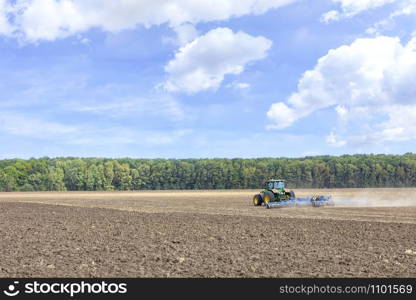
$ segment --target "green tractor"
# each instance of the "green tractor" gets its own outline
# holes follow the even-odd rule
[[[263,190],[258,194],[254,195],[253,199],[253,203],[255,206],[259,206],[263,204],[268,205],[272,202],[279,202],[293,200],[295,199],[295,195],[293,191],[287,191],[285,188],[285,180],[279,180],[271,179],[266,182]]]

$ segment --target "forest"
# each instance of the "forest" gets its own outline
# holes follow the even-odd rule
[[[0,191],[96,191],[129,190],[186,189],[260,189],[268,178],[285,179],[289,188],[323,188],[416,187],[416,154],[407,153],[403,155],[373,155],[313,156],[301,158],[279,158],[227,159],[223,158],[203,159],[141,159],[121,158],[117,159],[97,158],[58,158],[8,159],[0,160]]]

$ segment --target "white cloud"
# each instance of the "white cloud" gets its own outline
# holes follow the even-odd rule
[[[227,28],[217,28],[201,36],[179,49],[174,58],[165,66],[165,70],[168,74],[168,79],[163,86],[167,91],[183,91],[191,93],[209,89],[217,89],[227,74],[240,74],[248,63],[258,60],[263,59],[272,45],[271,41],[261,36],[255,37],[242,32],[235,33],[231,30]]]
[[[242,90],[250,88],[251,85],[248,83],[244,82],[232,81],[231,83],[227,84],[227,86],[226,87],[238,90]]]
[[[92,124],[80,123],[75,125],[62,123],[54,121],[49,121],[30,116],[12,112],[2,111],[0,118],[0,135],[5,134],[20,137],[49,141],[54,144],[73,145],[82,145],[109,146],[121,144],[129,144],[138,145],[141,147],[149,147],[157,145],[169,145],[193,133],[192,129],[149,130],[143,129],[133,129],[125,127],[102,127]]]
[[[203,22],[222,21],[246,15],[257,15],[276,8],[298,1],[299,0],[212,0],[208,1],[192,0],[117,0],[20,0],[12,1],[0,0],[0,34],[9,34],[25,42],[37,42],[41,40],[51,41],[70,36],[77,36],[81,43],[88,45],[89,40],[82,38],[81,33],[93,28],[98,28],[104,31],[115,32],[140,26],[148,27],[157,25],[166,24],[172,28],[176,34],[175,43],[181,46],[174,59],[170,61],[165,68],[168,75],[168,79],[164,86],[166,90],[171,91],[183,90],[191,93],[212,88],[217,89],[226,74],[240,74],[248,63],[265,57],[267,51],[271,46],[271,42],[263,37],[253,37],[242,32],[233,33],[230,29],[218,28],[198,37],[197,24]],[[11,18],[5,18],[6,7]],[[192,62],[195,66],[187,65]],[[239,88],[245,88],[244,84]]]
[[[202,22],[219,21],[251,14],[261,14],[271,9],[276,8],[292,3],[298,0],[212,0],[208,1],[192,0],[174,0],[170,1],[164,0],[79,0],[18,0],[13,5],[14,24],[22,38],[29,41],[46,40],[52,40],[83,32],[94,27],[113,32],[133,28],[139,25],[147,27],[166,23],[175,28],[187,23],[196,24]]]
[[[185,23],[175,27],[174,29],[177,35],[177,41],[175,42],[181,46],[185,45],[190,42],[194,40],[198,35],[198,31],[195,27],[195,26],[189,23]]]
[[[160,130],[134,130],[123,127],[115,127],[106,129],[83,126],[83,130],[79,131],[77,135],[71,135],[67,136],[63,139],[63,143],[69,145],[75,145],[110,146],[127,144],[136,145],[140,147],[148,147],[170,145],[175,143],[193,133],[193,129],[183,129],[162,131]]]
[[[13,29],[8,20],[7,14],[10,12],[10,7],[7,2],[6,0],[0,0],[0,35],[3,35],[8,36],[12,33]]]
[[[378,35],[383,33],[382,32],[388,29],[394,28],[395,26],[396,19],[400,18],[400,17],[412,15],[416,15],[416,0],[403,0],[389,15],[388,17],[377,22],[365,31],[370,34]]]
[[[267,117],[272,120],[273,120],[275,124],[266,126],[269,129],[282,129],[290,126],[293,122],[297,120],[296,111],[293,109],[289,108],[286,104],[279,102],[280,103],[276,103],[272,104],[272,105],[267,113]]]
[[[358,136],[354,136],[350,138],[353,143],[357,139],[360,141],[380,143],[380,142],[399,141],[406,141],[416,139],[416,105],[412,104],[413,105],[396,105],[386,106],[382,108],[383,112],[388,116],[387,120],[376,125],[372,132]]]
[[[164,96],[162,97],[119,99],[108,101],[90,101],[86,103],[72,102],[74,103],[64,104],[64,108],[67,110],[71,110],[75,111],[107,116],[115,119],[122,118],[136,118],[146,116],[161,117],[176,121],[183,120],[185,116],[185,113],[179,103],[174,98]]]
[[[333,146],[337,147],[341,147],[345,145],[346,143],[346,141],[344,140],[340,140],[338,136],[337,136],[332,132],[327,136],[326,141],[327,143]]]
[[[41,120],[33,118],[29,118],[25,116],[18,114],[7,112],[2,112],[2,116],[0,118],[0,132],[8,134],[26,137],[45,138],[59,138],[64,135],[73,133],[77,131],[77,128],[74,126],[65,125],[60,123]]]
[[[331,1],[340,5],[340,11],[333,10],[326,13],[321,16],[321,21],[327,23],[332,21],[336,21],[342,18],[347,18],[352,17],[364,11],[377,8],[385,5],[389,3],[398,2],[401,0],[333,0]]]
[[[337,113],[340,119],[346,119],[348,115],[349,111],[343,106],[337,105],[339,106],[336,106],[335,110]]]
[[[297,120],[307,116],[320,109],[334,107],[340,119],[346,121],[356,114],[361,118],[357,124],[355,118],[349,123],[356,130],[362,130],[353,134],[345,133],[347,136],[343,138],[339,137],[335,133],[331,133],[327,140],[331,144],[340,145],[339,140],[347,140],[352,143],[380,142],[391,140],[402,140],[406,138],[416,138],[414,122],[416,102],[416,37],[403,45],[398,38],[381,36],[374,38],[358,39],[350,45],[345,45],[329,51],[327,55],[319,59],[314,69],[306,71],[299,81],[297,91],[291,95],[286,103],[281,102],[273,104],[267,115],[275,123],[268,128],[282,129],[290,126]],[[389,120],[381,123],[382,118]]]
[[[376,22],[367,29],[366,32],[371,35],[381,35],[386,32],[396,29],[396,19],[407,16],[416,15],[416,0],[333,0],[331,1],[340,5],[339,10],[332,10],[322,14],[320,21],[327,24],[331,22],[353,17],[366,11],[371,10],[385,6],[388,6],[388,10],[389,12],[387,16]],[[400,28],[401,33],[409,29],[409,28]],[[411,30],[412,26],[408,26]]]
[[[238,89],[246,89],[250,87],[250,84],[242,82],[236,82],[234,86]]]
[[[340,19],[340,15],[339,11],[333,10],[332,10],[325,13],[321,16],[321,22],[325,23],[329,23],[333,21],[336,21]]]

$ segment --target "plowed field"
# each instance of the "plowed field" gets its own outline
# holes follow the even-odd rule
[[[416,189],[334,189],[330,190],[298,190],[298,197],[317,193],[331,195],[335,201],[335,207],[292,207],[267,210],[263,207],[254,207],[251,203],[251,198],[255,191],[161,191],[139,192],[88,192],[0,193],[0,277],[232,277],[374,277],[416,277]]]

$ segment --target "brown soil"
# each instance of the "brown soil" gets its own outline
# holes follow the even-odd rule
[[[381,204],[377,207],[359,207],[344,205],[327,208],[314,208],[304,207],[267,210],[263,207],[255,207],[249,204],[253,191],[179,192],[163,192],[117,193],[0,193],[0,277],[261,277],[265,276],[272,277],[416,277],[416,208],[409,202],[392,207]],[[374,198],[388,198],[393,190],[373,190],[369,195]],[[333,194],[338,201],[343,193],[352,193],[351,190],[327,190],[325,194]],[[408,195],[413,195],[414,190],[407,190]],[[356,195],[364,192],[357,190]]]

